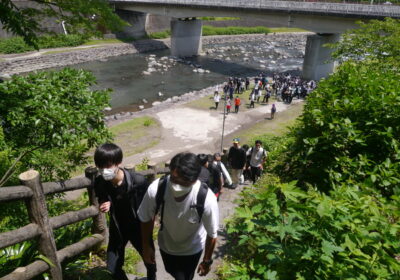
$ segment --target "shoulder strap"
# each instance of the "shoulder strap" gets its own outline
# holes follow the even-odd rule
[[[156,207],[155,214],[156,216],[159,211],[161,206],[161,211],[160,216],[161,214],[160,221],[160,230],[164,229],[163,228],[163,222],[164,204],[164,200],[167,184],[167,180],[166,176],[164,176],[160,178],[158,185],[156,196]]]
[[[207,197],[208,187],[205,183],[201,183],[201,185],[197,195],[196,201],[196,205],[190,206],[196,208],[199,218],[199,223],[201,222],[202,216],[204,212],[204,208],[206,197]]]

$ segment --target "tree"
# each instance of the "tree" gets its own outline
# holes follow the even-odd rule
[[[387,63],[398,63],[400,60],[400,20],[390,18],[386,18],[384,21],[372,20],[367,23],[359,22],[360,28],[350,30],[344,33],[340,42],[331,45],[335,50],[333,54],[333,57],[340,60],[354,60],[358,61],[367,59],[371,62],[378,62],[383,60]]]
[[[347,59],[336,72],[326,79],[321,81],[317,88],[309,97],[299,124],[293,131],[293,135],[296,140],[287,158],[289,172],[285,172],[289,180],[299,179],[300,185],[312,184],[321,190],[328,191],[333,187],[344,182],[349,182],[379,189],[383,195],[389,197],[399,189],[400,165],[400,129],[398,125],[400,121],[400,90],[398,83],[400,76],[399,70],[400,46],[399,38],[400,32],[400,21],[389,19],[381,22],[373,21],[368,24],[362,24],[360,29],[349,31],[337,45],[336,57]]]
[[[95,81],[94,75],[86,71],[67,68],[57,72],[42,72],[25,76],[13,76],[11,80],[0,84],[0,121],[4,133],[2,149],[15,157],[14,162],[20,162],[24,168],[34,168],[40,171],[45,180],[52,180],[56,178],[68,178],[70,173],[76,166],[86,163],[85,153],[91,148],[109,139],[110,134],[105,124],[103,110],[109,104],[109,90],[92,91],[89,87],[93,85]],[[12,165],[10,169],[1,179],[0,186],[7,180],[15,169]]]
[[[98,34],[97,27],[102,26],[114,31],[120,30],[126,23],[117,16],[113,11],[107,1],[103,0],[36,0],[28,1],[37,4],[30,7],[20,7],[11,0],[0,0],[0,21],[6,30],[24,38],[29,45],[33,45],[37,47],[36,41],[38,32],[43,32],[48,33],[45,27],[40,25],[41,18],[46,17],[51,17],[60,22],[64,21],[72,33],[81,33],[89,35]]]

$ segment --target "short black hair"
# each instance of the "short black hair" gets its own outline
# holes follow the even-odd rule
[[[259,144],[262,145],[262,141],[261,140],[257,140],[256,139],[255,144]]]
[[[246,151],[249,149],[249,146],[246,144],[242,146],[242,149]]]
[[[190,182],[193,182],[197,180],[199,175],[201,171],[201,166],[202,168],[200,161],[196,155],[192,153],[187,152],[185,153],[179,153],[172,158],[170,164],[170,168],[171,172],[174,170],[176,170],[179,176],[183,179]]]
[[[206,164],[208,161],[208,156],[205,154],[198,154],[197,157],[199,159],[200,163],[202,166]]]
[[[95,164],[98,168],[106,168],[111,166],[120,164],[122,162],[123,156],[122,149],[118,146],[116,144],[110,143],[106,143],[101,145],[96,149],[94,156],[94,160]]]
[[[218,159],[216,158],[221,158],[221,154],[219,153],[215,153],[213,156],[214,160]]]

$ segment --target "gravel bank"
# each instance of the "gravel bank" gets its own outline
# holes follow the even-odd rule
[[[51,50],[44,50],[27,54],[15,55],[6,55],[0,56],[0,75],[10,75],[23,73],[50,68],[61,67],[97,60],[104,61],[111,57],[142,52],[148,52],[165,49],[170,47],[170,39],[164,39],[162,40],[143,40],[132,43],[125,43],[94,46],[88,46],[88,48],[68,48],[65,52],[59,53],[47,53]],[[234,43],[264,40],[269,41],[279,41],[291,39],[294,40],[305,40],[307,35],[313,33],[272,33],[267,35],[263,34],[239,35],[211,36],[207,36],[202,38],[203,45],[222,43]],[[66,50],[65,49],[58,49],[59,51]]]

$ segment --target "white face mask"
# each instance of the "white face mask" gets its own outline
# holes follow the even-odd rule
[[[176,198],[181,197],[187,194],[191,191],[193,185],[187,187],[177,184],[171,182],[171,189],[174,197]]]
[[[105,181],[109,181],[113,180],[116,176],[116,172],[118,169],[118,167],[113,167],[115,168],[108,168],[100,169],[100,172]]]

